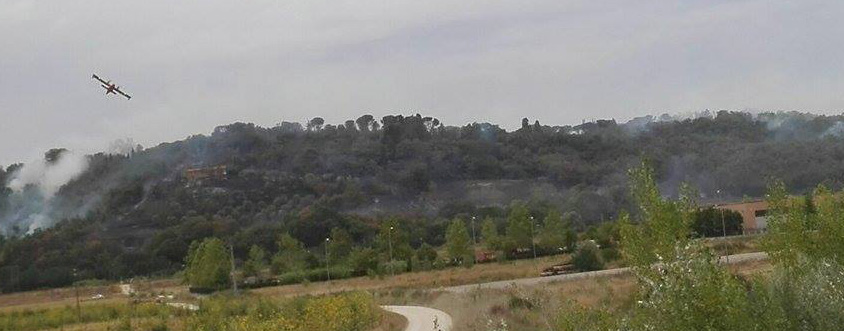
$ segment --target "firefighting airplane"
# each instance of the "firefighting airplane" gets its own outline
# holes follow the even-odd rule
[[[106,94],[116,94],[118,93],[128,99],[131,99],[131,96],[127,94],[120,90],[118,86],[110,81],[105,81],[99,77],[95,74],[93,74],[92,79],[96,79],[100,82],[102,87],[106,89]]]

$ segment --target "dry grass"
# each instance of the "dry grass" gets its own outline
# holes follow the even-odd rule
[[[61,307],[76,304],[76,290],[72,287],[66,288],[22,292],[0,295],[0,313],[25,309],[41,309]],[[81,305],[96,303],[105,303],[122,302],[126,300],[126,296],[121,293],[119,285],[82,287],[78,288]],[[169,279],[134,282],[133,287],[137,291],[143,293],[158,293],[163,292],[179,294],[187,293],[187,287],[180,284],[177,280]],[[106,299],[96,300],[91,300],[92,295],[103,294]]]
[[[387,311],[382,311],[383,315],[381,323],[372,330],[375,331],[402,331],[407,327],[408,321],[405,317],[396,313]]]
[[[440,270],[407,273],[394,276],[377,277],[373,278],[363,277],[333,281],[328,284],[322,283],[300,284],[264,288],[252,290],[257,294],[273,296],[293,296],[310,294],[314,295],[352,290],[375,290],[387,288],[435,288],[520,278],[537,277],[542,268],[569,260],[568,255],[561,255],[539,258],[535,261],[531,260],[522,260],[499,263],[478,264],[470,268],[452,268]]]
[[[445,311],[452,316],[457,330],[488,330],[495,321],[507,321],[511,330],[545,329],[545,323],[550,323],[559,310],[574,304],[594,308],[599,307],[612,310],[623,309],[632,303],[637,286],[634,276],[630,274],[616,276],[580,279],[498,289],[473,290],[468,293],[455,293],[396,288],[379,290],[374,293],[381,304],[402,305],[419,305],[432,307]],[[768,261],[755,261],[731,266],[731,270],[740,275],[752,275],[763,274],[772,269]],[[520,302],[521,299],[536,305],[532,308],[518,307],[511,306],[512,302]]]

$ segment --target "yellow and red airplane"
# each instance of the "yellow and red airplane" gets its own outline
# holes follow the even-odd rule
[[[131,97],[131,96],[127,94],[120,90],[120,87],[115,84],[110,81],[106,81],[102,79],[95,74],[93,74],[92,78],[98,80],[101,84],[102,87],[106,89],[106,94],[119,94],[127,98],[127,100],[132,98]]]

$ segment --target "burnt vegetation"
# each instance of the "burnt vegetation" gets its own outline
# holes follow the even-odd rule
[[[89,155],[87,171],[62,187],[50,202],[52,226],[29,231],[15,206],[18,193],[6,186],[20,165],[0,169],[0,217],[4,222],[0,245],[0,289],[4,292],[67,285],[77,279],[118,279],[144,275],[167,275],[182,269],[191,241],[214,236],[234,245],[236,260],[245,261],[252,246],[275,252],[280,234],[288,233],[305,247],[318,251],[335,228],[344,231],[361,255],[379,246],[377,234],[385,220],[399,224],[408,249],[442,245],[450,219],[477,216],[478,222],[489,217],[502,232],[513,200],[522,200],[538,220],[551,211],[562,213],[579,232],[617,215],[621,210],[633,210],[627,188],[626,170],[649,158],[662,187],[672,189],[685,180],[697,188],[703,201],[715,201],[718,189],[722,199],[763,196],[768,178],[777,177],[797,193],[803,193],[821,183],[838,190],[844,182],[843,116],[815,116],[793,113],[752,115],[738,112],[720,112],[686,120],[639,118],[624,124],[606,119],[575,126],[550,126],[524,120],[520,129],[509,132],[491,123],[473,123],[460,127],[443,125],[438,119],[420,116],[385,116],[379,121],[368,114],[335,126],[318,117],[304,124],[285,122],[269,129],[242,122],[218,127],[209,135],[198,135],[144,150],[139,148],[125,155],[103,154]],[[225,175],[190,180],[184,175],[188,169],[225,166]],[[313,268],[323,262],[312,256],[304,261]]]

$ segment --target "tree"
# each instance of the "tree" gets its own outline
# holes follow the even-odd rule
[[[450,260],[458,264],[467,263],[472,263],[472,255],[470,242],[471,240],[464,222],[459,219],[454,219],[446,230],[446,249]]]
[[[373,248],[365,248],[355,247],[350,253],[348,257],[348,264],[353,270],[370,274],[376,273],[378,268],[378,254]]]
[[[644,161],[640,167],[629,170],[632,197],[638,202],[640,220],[637,225],[632,224],[626,215],[622,215],[622,252],[627,260],[633,265],[643,267],[648,266],[658,261],[665,263],[671,262],[676,252],[676,247],[685,245],[690,239],[690,227],[693,211],[697,209],[688,193],[688,189],[682,188],[680,200],[665,200],[661,196],[654,178],[654,170]]]
[[[717,209],[713,207],[709,207],[704,209],[699,210],[694,213],[694,219],[691,225],[691,228],[694,234],[704,237],[717,237],[725,235],[734,235],[742,233],[742,225],[743,219],[740,213],[731,210],[721,209]]]
[[[230,255],[224,242],[214,237],[192,242],[186,261],[185,281],[193,287],[208,289],[221,289],[227,287],[230,279],[231,265]]]
[[[413,254],[413,251],[410,245],[408,236],[397,218],[390,218],[383,222],[380,227],[375,239],[375,245],[380,257],[380,260],[385,263],[389,263],[397,261],[410,261]],[[397,272],[406,270],[393,270]]]
[[[551,210],[546,216],[543,222],[544,223],[543,230],[539,236],[539,245],[545,249],[550,250],[556,253],[560,253],[565,249],[571,249],[568,245],[569,235],[572,231],[566,222],[564,222],[560,213],[555,210]]]
[[[362,132],[369,132],[371,128],[374,132],[374,128],[372,128],[372,124],[378,122],[374,122],[374,117],[371,115],[366,114],[368,115],[363,115],[361,116],[355,121],[358,127],[358,130]]]
[[[486,217],[481,226],[481,230],[482,242],[487,250],[494,251],[501,249],[501,238],[499,234],[498,229],[492,218]]]
[[[329,263],[333,264],[337,261],[341,261],[347,257],[352,250],[353,244],[352,239],[348,232],[342,228],[334,227],[331,231],[328,244],[328,253]]]
[[[416,254],[417,259],[420,261],[432,263],[436,261],[438,255],[436,251],[432,246],[427,243],[423,243],[417,251]]]
[[[307,122],[307,127],[308,131],[320,131],[325,122],[323,118],[319,117],[316,117]]]
[[[278,274],[283,272],[298,271],[304,270],[307,266],[307,259],[308,253],[304,248],[301,242],[294,238],[290,234],[286,233],[281,235],[277,244],[279,250],[273,257],[271,267],[273,273]]]
[[[599,249],[595,243],[591,241],[584,241],[577,245],[577,248],[572,258],[572,263],[577,270],[584,271],[591,271],[603,269],[604,265]]]
[[[509,245],[511,249],[524,248],[530,248],[532,245],[532,227],[528,209],[524,204],[518,203],[512,207],[508,217],[508,223],[506,231],[508,245]]]
[[[250,248],[248,256],[249,256],[248,260],[244,263],[243,270],[244,275],[249,276],[258,276],[263,270],[267,268],[266,253],[264,249],[257,245],[254,245]]]
[[[353,132],[357,130],[355,126],[355,121],[351,120],[347,120],[344,125],[345,129],[348,131]]]

